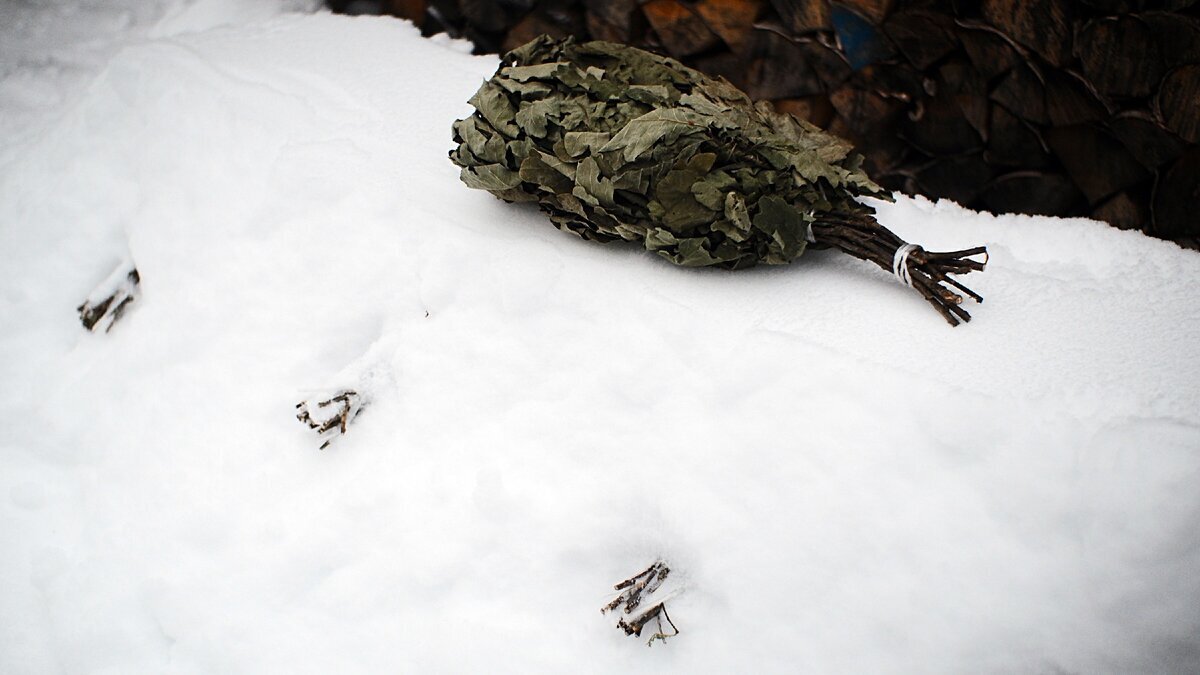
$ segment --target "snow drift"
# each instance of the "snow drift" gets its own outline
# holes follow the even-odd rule
[[[882,224],[934,250],[987,243],[992,261],[971,283],[987,300],[969,325],[952,330],[915,295],[875,268],[835,253],[810,253],[790,267],[735,272],[680,270],[632,247],[592,245],[554,230],[540,214],[465,188],[447,158],[450,122],[471,112],[465,101],[497,64],[390,19],[278,14],[278,4],[211,0],[190,4],[6,7],[0,110],[0,296],[0,541],[0,670],[7,672],[737,672],[1185,672],[1200,669],[1200,312],[1194,299],[1200,254],[1092,222],[980,214],[915,198],[878,206]],[[620,634],[600,612],[615,582],[664,557],[678,579],[668,607],[681,635],[651,649]],[[126,257],[138,264],[142,294],[108,335],[84,333],[72,309]],[[347,435],[325,451],[292,414],[295,402],[354,385],[372,398]]]

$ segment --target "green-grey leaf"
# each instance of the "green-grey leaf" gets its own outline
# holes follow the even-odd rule
[[[707,117],[690,110],[679,108],[653,110],[630,121],[600,150],[604,152],[622,150],[626,162],[635,160],[657,143],[673,143],[681,136],[704,132],[707,127]]]

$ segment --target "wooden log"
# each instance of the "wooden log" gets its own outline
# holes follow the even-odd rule
[[[1145,3],[1141,0],[1081,0],[1081,3],[1092,9],[1104,14],[1124,14],[1140,10]]]
[[[893,4],[893,0],[837,0],[836,4],[846,7],[854,11],[861,16],[869,20],[876,25],[881,24],[886,18],[890,12]]]
[[[1031,171],[1020,171],[1001,176],[992,181],[980,195],[980,201],[988,210],[998,213],[1021,213],[1035,215],[1064,216],[1077,214],[1082,206],[1083,197],[1070,179],[1060,174]]]
[[[631,44],[637,43],[641,36],[641,30],[645,21],[644,16],[638,10],[639,4],[637,0],[585,0],[587,26],[590,36],[594,39]]]
[[[1050,162],[1050,156],[1047,148],[1038,131],[1000,105],[992,105],[989,117],[988,148],[985,153],[985,158],[991,165],[1030,168],[1045,168]]]
[[[1135,17],[1148,26],[1158,46],[1165,68],[1170,69],[1180,65],[1200,62],[1200,21],[1193,17],[1176,13],[1158,12],[1146,12]]]
[[[503,40],[501,49],[502,53],[516,48],[543,34],[556,38],[562,38],[572,34],[578,34],[583,31],[581,26],[574,26],[568,23],[570,16],[560,16],[558,21],[553,20],[540,10],[528,14],[509,29]],[[581,24],[584,18],[580,16],[578,19]]]
[[[859,88],[848,82],[829,96],[832,105],[840,119],[855,137],[866,137],[875,135],[879,130],[889,127],[904,107],[900,101],[883,97],[877,92]]]
[[[946,198],[965,206],[972,204],[994,176],[996,171],[988,165],[980,152],[967,155],[937,159],[916,170],[908,187],[910,192],[927,195],[932,198]]]
[[[830,19],[828,3],[823,0],[771,0],[771,4],[789,32],[794,35],[801,35],[817,31],[825,31],[832,30]]]
[[[895,174],[903,174],[904,180],[891,189],[902,189],[912,171],[905,171],[909,158],[913,153],[911,146],[886,127],[869,136],[856,138],[856,148],[864,157],[864,169],[868,174],[877,178]]]
[[[747,90],[745,63],[734,53],[727,51],[715,51],[696,57],[690,57],[685,60],[685,64],[709,75],[723,77],[743,91]]]
[[[1038,125],[1047,125],[1050,121],[1046,106],[1044,85],[1041,73],[1030,63],[1023,63],[1011,70],[1000,82],[992,92],[991,98],[1022,119]]]
[[[957,37],[975,68],[985,80],[990,81],[1008,72],[1021,61],[1018,49],[1010,39],[989,26],[959,22],[958,26]]]
[[[1200,143],[1200,64],[1192,64],[1179,67],[1172,71],[1164,78],[1156,99],[1156,105],[1166,127],[1189,143]]]
[[[878,25],[878,20],[869,19],[851,7],[839,3],[831,5],[831,19],[839,48],[853,70],[858,70],[870,64],[888,60],[894,53],[894,47]]]
[[[1097,125],[1076,125],[1045,130],[1046,142],[1066,169],[1068,174],[1093,206],[1115,193],[1150,178],[1150,174],[1134,156],[1115,138]]]
[[[1175,159],[1183,152],[1184,144],[1180,139],[1165,128],[1150,114],[1138,111],[1130,111],[1118,115],[1107,122],[1107,128],[1146,168],[1152,171]]]
[[[1076,41],[1076,53],[1081,62],[1084,74],[1103,95],[1115,97],[1141,97],[1150,94],[1162,77],[1165,68],[1156,39],[1149,27],[1136,17],[1105,17],[1091,20],[1080,28]]]
[[[427,0],[388,0],[387,5],[387,10],[389,14],[412,21],[419,28],[423,27],[427,8]]]
[[[502,5],[494,0],[459,0],[459,8],[464,18],[478,31],[495,33],[507,30],[512,22],[509,14]]]
[[[458,5],[458,0],[428,0],[425,19],[422,26],[422,31],[431,34],[439,32],[447,32],[451,37],[459,38],[464,36],[464,19]],[[476,44],[475,53],[482,53]]]
[[[975,130],[985,143],[988,136],[988,115],[991,104],[988,98],[988,90],[986,81],[973,67],[969,62],[961,59],[951,59],[940,66],[936,82],[940,91],[951,96],[964,118]]]
[[[1044,89],[1046,113],[1050,123],[1055,126],[1063,126],[1100,121],[1108,118],[1113,113],[1110,104],[1102,98],[1089,82],[1077,74],[1067,70],[1049,69],[1044,73],[1045,81]]]
[[[726,45],[734,52],[741,52],[754,28],[752,26],[764,8],[764,0],[699,0],[693,7],[708,28],[723,40]]]
[[[982,150],[983,142],[979,133],[964,117],[954,95],[939,91],[937,95],[923,99],[916,111],[900,120],[899,131],[902,136],[918,149],[932,156],[956,155]]]
[[[806,59],[812,66],[825,91],[833,91],[850,78],[853,72],[845,58],[839,51],[816,40],[800,40],[797,45],[804,54]]]
[[[804,97],[824,93],[823,83],[808,63],[805,46],[791,41],[771,31],[757,30],[747,40],[744,56],[747,63],[745,79],[746,93],[755,99],[775,99]]]
[[[1197,217],[1197,204],[1200,204],[1200,147],[1192,147],[1173,164],[1162,176],[1155,187],[1152,205],[1153,234],[1161,237],[1175,239],[1187,237],[1194,238],[1200,237],[1200,217]]]
[[[720,38],[708,28],[693,8],[677,0],[651,0],[642,5],[642,13],[670,55],[679,58],[705,51],[715,46],[720,42]]]
[[[1144,199],[1135,199],[1127,192],[1120,192],[1107,200],[1093,210],[1091,214],[1093,218],[1106,222],[1120,229],[1133,230],[1140,230],[1149,228],[1150,224],[1149,210]]]
[[[835,111],[829,98],[824,95],[816,95],[811,97],[783,99],[773,101],[776,110],[794,115],[798,118],[809,122],[821,128],[827,128],[834,115]]]
[[[948,13],[917,9],[897,12],[888,18],[884,26],[884,31],[903,56],[918,69],[926,69],[958,48],[953,19]]]
[[[1034,52],[1053,65],[1061,67],[1067,64],[1071,56],[1072,32],[1072,3],[1067,0],[983,0],[980,8],[983,15],[990,23],[1022,45]]]

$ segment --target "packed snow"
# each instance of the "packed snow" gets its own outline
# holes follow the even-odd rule
[[[988,245],[989,269],[964,280],[986,298],[970,324],[951,329],[921,298],[878,269],[836,252],[810,252],[793,266],[734,272],[680,269],[633,247],[593,245],[555,230],[541,214],[465,188],[447,157],[451,122],[472,110],[465,102],[498,62],[448,38],[424,39],[405,21],[313,13],[312,3],[252,0],[67,1],[0,4],[0,598],[0,671],[7,673],[528,672],[1051,673],[1200,672],[1200,253],[1089,221],[981,214],[912,197],[878,205],[882,223],[932,250]],[[623,634],[598,610],[614,597],[612,586],[662,558],[672,569],[666,605],[681,634],[652,646]],[[137,264],[141,292],[111,332],[85,332],[74,309],[125,262]],[[368,399],[361,414],[329,448],[295,418],[295,403],[329,397],[347,387]]]

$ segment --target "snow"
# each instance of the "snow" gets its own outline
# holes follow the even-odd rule
[[[1200,314],[1194,298],[1200,254],[1089,221],[978,214],[948,203],[906,198],[879,207],[882,223],[931,249],[988,245],[989,270],[965,280],[986,298],[969,325],[952,329],[914,293],[880,271],[836,252],[809,253],[794,266],[735,272],[683,270],[629,247],[592,245],[554,230],[540,214],[465,188],[447,158],[450,124],[497,62],[393,19],[290,13],[311,4],[246,0],[0,4],[0,484],[0,671],[17,673],[500,672],[1200,672]],[[673,568],[667,609],[682,634],[648,649],[599,613],[616,584],[660,557]],[[84,333],[73,310],[127,258],[137,263],[142,293],[110,333]],[[370,399],[347,433],[324,452],[292,407],[350,386]]]

